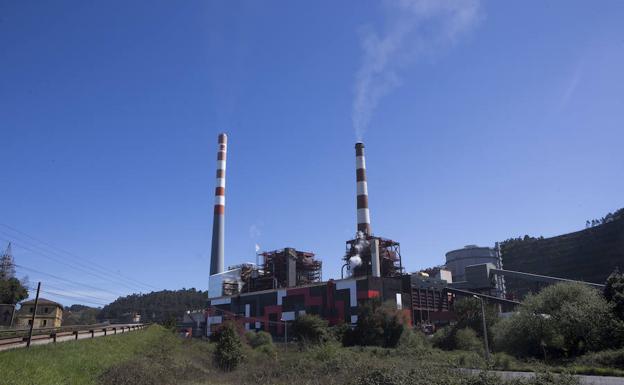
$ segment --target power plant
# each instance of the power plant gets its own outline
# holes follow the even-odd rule
[[[436,270],[433,277],[423,272],[409,273],[404,270],[399,242],[375,235],[372,231],[364,144],[359,142],[355,144],[356,174],[356,233],[353,239],[347,240],[340,279],[322,281],[322,262],[311,252],[297,250],[291,247],[260,253],[261,262],[239,264],[224,269],[225,171],[227,147],[227,134],[219,134],[218,142],[217,171],[208,302],[201,334],[210,335],[214,329],[227,320],[238,322],[247,330],[265,330],[276,336],[285,336],[288,322],[303,314],[315,314],[325,319],[332,325],[343,323],[353,325],[357,322],[359,309],[362,304],[374,299],[395,305],[412,324],[448,323],[454,319],[450,310],[452,302],[456,296],[477,296],[498,304],[515,305],[515,301],[506,299],[504,277],[541,282],[558,282],[561,278],[503,270],[498,249],[469,247],[447,253],[447,265]]]

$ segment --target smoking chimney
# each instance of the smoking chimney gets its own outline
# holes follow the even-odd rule
[[[370,236],[371,234],[370,216],[368,204],[368,193],[366,175],[366,170],[364,150],[364,144],[360,142],[355,143],[356,155],[356,170],[357,192],[357,220],[358,218],[357,230],[362,232],[366,236]]]
[[[224,271],[224,223],[225,201],[225,182],[226,164],[227,142],[227,134],[221,133],[218,138],[219,145],[217,159],[216,183],[213,226],[212,243],[211,258],[210,275],[221,273]]]

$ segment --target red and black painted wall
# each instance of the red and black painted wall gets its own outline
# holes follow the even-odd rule
[[[207,316],[208,332],[227,320],[233,320],[242,324],[246,330],[264,330],[274,335],[283,335],[285,322],[294,321],[300,314],[315,314],[327,320],[331,326],[342,323],[353,324],[357,323],[358,306],[367,301],[377,298],[384,302],[388,301],[393,302],[411,316],[411,299],[409,287],[409,278],[386,278],[365,276],[361,277],[325,282],[305,286],[239,294],[234,296],[213,298],[209,299]]]

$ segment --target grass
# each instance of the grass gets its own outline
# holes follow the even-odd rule
[[[341,384],[364,385],[407,385],[492,385],[505,383],[492,375],[468,376],[459,372],[456,368],[486,368],[485,361],[478,353],[461,351],[447,352],[432,348],[420,340],[407,341],[395,350],[373,347],[358,347],[344,348],[335,342],[303,349],[295,345],[273,347],[265,345],[261,348],[244,347],[245,359],[239,368],[232,372],[224,372],[213,365],[214,344],[197,340],[182,340],[169,331],[159,326],[153,326],[143,331],[101,338],[33,347],[29,350],[19,349],[0,353],[0,384],[5,385],[82,385],[166,385],[247,384],[284,384],[335,385]],[[545,371],[550,367],[516,360],[511,357],[498,354],[492,360],[498,368],[508,370],[539,369]],[[555,379],[547,376],[529,381],[517,381],[512,384],[554,385],[576,384],[575,380],[568,377]],[[596,374],[604,374],[606,367],[571,367],[575,373],[579,369]],[[560,370],[570,369],[562,366]],[[601,356],[594,359],[606,359]]]
[[[40,384],[96,384],[99,375],[105,370],[115,365],[138,356],[158,345],[163,340],[164,329],[155,325],[146,330],[93,339],[34,346],[29,349],[17,349],[0,352],[0,372],[2,377],[0,381],[3,385]]]

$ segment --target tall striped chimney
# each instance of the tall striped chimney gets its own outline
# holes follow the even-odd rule
[[[225,201],[225,183],[226,165],[227,143],[227,136],[224,132],[218,135],[218,141],[219,145],[218,149],[217,162],[216,182],[213,227],[212,242],[211,258],[210,275],[221,273],[224,271],[224,223]]]
[[[368,204],[368,193],[366,175],[366,170],[364,150],[364,144],[360,142],[355,143],[356,155],[356,170],[357,192],[357,221],[358,219],[357,229],[362,232],[365,236],[371,236],[370,214]]]

